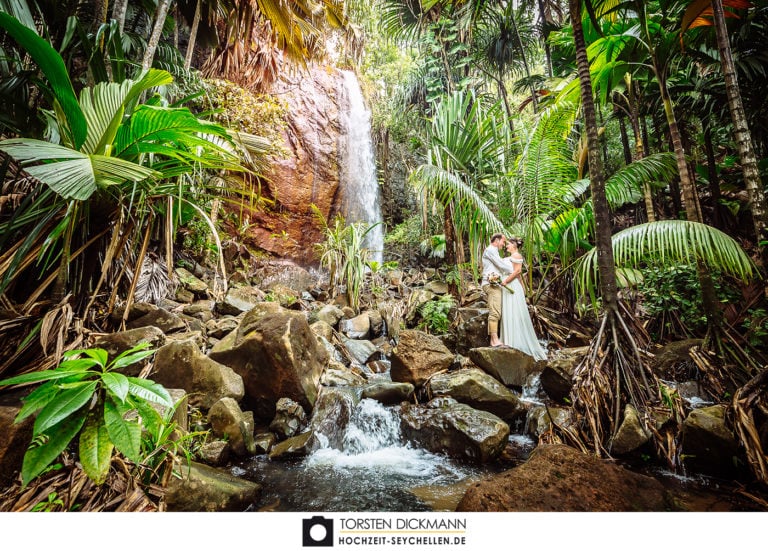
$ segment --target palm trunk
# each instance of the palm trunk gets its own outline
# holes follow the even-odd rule
[[[633,161],[641,160],[647,156],[647,132],[644,137],[641,132],[641,128],[639,112],[639,90],[636,82],[629,84],[632,87],[629,96],[629,118],[633,133],[634,142]],[[652,222],[656,221],[655,211],[651,186],[646,181],[642,185],[647,222]]]
[[[445,206],[444,213],[445,256],[445,264],[450,267],[458,266],[457,255],[457,245],[458,239],[455,230],[453,210],[454,212],[454,207],[452,201]],[[450,294],[457,299],[459,298],[459,288],[453,278],[448,284]]]
[[[184,68],[188,70],[190,68],[197,34],[201,17],[201,8],[202,0],[197,0],[195,12],[191,26],[189,40],[185,57],[185,61]]]
[[[600,279],[600,289],[605,312],[610,315],[618,314],[618,295],[611,235],[610,212],[605,192],[605,182],[596,115],[593,96],[587,52],[581,21],[580,0],[569,0],[569,4],[574,36],[583,113],[587,138],[589,159],[590,187],[592,197],[595,221],[596,245],[598,252],[598,267]]]
[[[144,57],[142,61],[142,70],[148,70],[152,65],[154,58],[162,33],[163,28],[171,2],[171,0],[160,0],[157,7],[154,23],[147,45]]]
[[[543,0],[538,0],[538,5],[542,31],[542,43],[544,44],[544,48],[546,61],[546,68],[548,77],[553,78],[553,71],[551,51],[551,47],[547,40],[548,36],[548,33],[545,28],[548,23],[547,19],[545,6]]]
[[[703,134],[705,151],[707,158],[707,164],[710,194],[713,206],[713,225],[719,229],[723,229],[720,200],[721,193],[717,171],[715,154],[711,134],[711,128],[706,116],[702,120]]]
[[[496,80],[500,96],[502,97],[503,102],[507,116],[509,126],[512,136],[515,132],[514,125],[511,108],[509,104],[508,95],[506,88],[501,77]]]
[[[120,34],[122,34],[124,30],[128,1],[126,0],[115,0],[113,7],[112,15],[112,19],[117,21]]]
[[[734,126],[734,131],[741,160],[743,174],[751,210],[755,235],[758,246],[766,240],[766,209],[764,192],[758,169],[757,162],[744,110],[734,63],[732,57],[723,8],[722,0],[712,0],[712,5],[718,46],[731,116]]]
[[[626,128],[626,117],[620,114],[619,117],[619,124],[620,134],[621,140],[625,163],[626,166],[632,163],[633,157],[629,142],[627,129]],[[622,113],[620,110],[618,113]]]

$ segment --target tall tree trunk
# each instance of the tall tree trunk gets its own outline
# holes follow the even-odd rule
[[[445,246],[445,264],[449,267],[458,267],[457,251],[459,238],[455,232],[454,215],[454,206],[451,201],[444,207],[444,224]],[[454,298],[458,299],[460,295],[459,288],[455,280],[451,279],[448,283],[449,292]]]
[[[142,62],[142,70],[148,70],[152,65],[154,58],[162,33],[163,28],[171,2],[173,0],[159,0],[155,16],[154,24],[148,41],[146,50]]]
[[[198,30],[201,17],[201,10],[202,0],[197,0],[196,7],[190,31],[189,40],[185,57],[184,68],[188,70],[190,68]]]
[[[604,311],[610,316],[618,314],[618,295],[611,235],[610,212],[605,192],[605,184],[596,113],[594,104],[589,65],[581,18],[581,0],[569,0],[569,5],[575,43],[577,64],[583,113],[587,138],[589,160],[590,186],[594,212],[600,288]]]
[[[633,81],[628,83],[630,89],[628,94],[629,112],[630,123],[633,131],[634,144],[634,148],[632,156],[634,162],[646,157],[648,153],[647,144],[647,129],[645,133],[641,133],[641,118],[639,114],[640,93],[638,83]],[[646,218],[648,222],[655,222],[656,218],[652,190],[649,183],[644,182],[642,186],[645,206]]]
[[[761,249],[765,259],[767,255],[766,248],[759,245],[766,240],[766,208],[764,192],[758,169],[750,132],[746,119],[734,63],[732,57],[723,8],[722,0],[712,0],[712,5],[718,46],[731,116],[734,126],[734,131],[741,160],[742,169],[752,214],[753,224],[757,244]]]
[[[124,30],[125,23],[127,10],[128,0],[115,0],[113,5],[112,18],[113,20],[117,21],[120,34],[122,34]]]
[[[707,117],[703,117],[701,121],[702,123],[705,152],[707,157],[707,165],[710,193],[713,205],[713,225],[719,229],[723,229],[723,224],[720,201],[721,193],[714,149],[711,134],[711,127]]]
[[[626,125],[626,117],[621,114],[618,115],[621,141],[623,150],[625,165],[628,165],[632,163],[633,157],[632,150],[631,152]],[[619,110],[618,113],[623,113]]]
[[[506,88],[503,81],[503,77],[498,77],[500,78],[496,79],[499,94],[502,98],[506,113],[510,130],[513,136],[515,131],[511,108],[509,104],[508,95]]]
[[[549,34],[547,31],[547,26],[549,22],[547,18],[547,12],[543,0],[538,0],[538,6],[540,17],[542,38],[542,42],[544,45],[547,75],[551,78],[553,77],[553,69],[551,51],[551,47],[547,39]]]

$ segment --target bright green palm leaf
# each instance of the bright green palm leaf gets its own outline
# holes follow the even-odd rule
[[[87,420],[80,435],[79,444],[79,459],[86,474],[98,485],[105,481],[109,471],[114,445],[110,439],[109,434],[104,424],[97,414],[91,412],[88,416]]]
[[[753,277],[756,269],[752,261],[735,240],[718,229],[701,223],[678,220],[665,220],[633,226],[612,236],[615,263],[618,268],[631,268],[638,269],[650,263],[673,264],[702,262],[711,269],[716,269],[726,274],[746,281]],[[594,292],[597,287],[597,250],[593,249],[579,259],[575,269],[575,280],[578,294]]]
[[[28,449],[24,457],[22,467],[22,484],[25,486],[55,460],[80,430],[86,419],[86,411],[84,409],[63,420],[56,425],[49,428],[43,435],[44,443],[37,445]]]
[[[61,56],[51,47],[49,43],[34,32],[6,13],[0,12],[0,26],[21,45],[34,60],[49,82],[53,91],[54,96],[61,106],[70,130],[75,148],[79,148],[85,140],[88,132],[86,119],[78,102],[68,73]]]
[[[642,185],[647,183],[657,187],[668,183],[678,174],[674,153],[666,152],[647,156],[621,168],[608,179],[605,184],[607,200],[611,209],[617,209],[625,204],[635,203],[641,200],[643,196]]]

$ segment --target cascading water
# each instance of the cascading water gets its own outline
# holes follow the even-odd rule
[[[363,399],[356,405],[340,439],[333,434],[315,433],[322,446],[300,462],[271,461],[262,456],[255,458],[235,474],[244,475],[263,484],[264,494],[256,508],[263,507],[286,511],[423,511],[435,510],[435,502],[449,500],[456,487],[464,488],[480,472],[479,468],[454,463],[446,456],[433,454],[405,443],[401,436],[399,419],[396,410],[371,399]],[[328,446],[329,441],[342,441],[341,450]],[[424,493],[430,497],[425,502]]]
[[[371,136],[371,114],[365,105],[360,86],[355,73],[350,71],[342,71],[349,109],[344,122],[346,129],[345,141],[341,156],[340,180],[342,188],[342,212],[347,222],[365,222],[371,225],[377,224],[368,232],[364,244],[371,252],[371,259],[381,263],[383,255],[383,244],[384,236],[381,213],[379,188],[377,179],[374,152]]]

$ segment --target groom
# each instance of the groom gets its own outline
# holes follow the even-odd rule
[[[497,347],[504,345],[499,338],[499,322],[501,317],[502,291],[499,285],[490,284],[489,279],[490,275],[495,273],[502,277],[510,272],[509,264],[503,262],[499,252],[506,244],[506,239],[501,233],[497,233],[491,236],[490,244],[484,251],[482,257],[482,275],[481,288],[486,292],[489,310],[488,321],[488,333],[490,337],[490,346]]]

